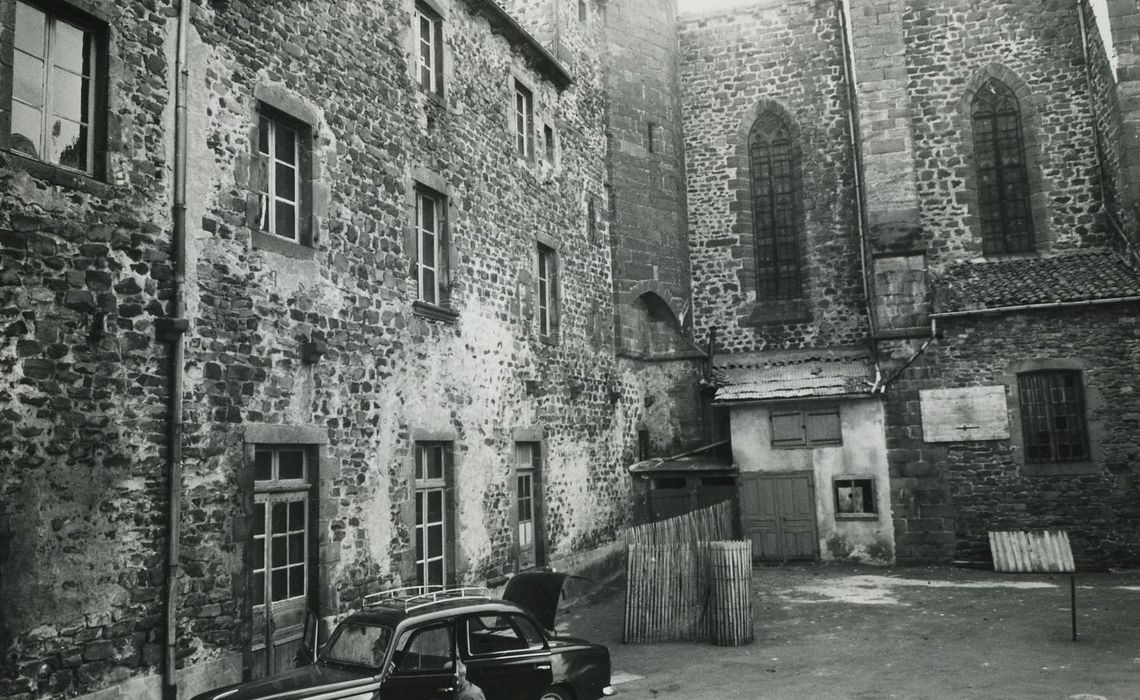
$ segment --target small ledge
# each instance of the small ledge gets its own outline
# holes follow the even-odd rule
[[[275,253],[292,258],[306,260],[314,260],[317,251],[311,247],[258,230],[251,230],[251,242],[254,249]]]
[[[48,182],[52,184],[77,190],[101,197],[109,197],[118,196],[125,188],[110,184],[90,175],[51,164],[15,151],[5,150],[7,163],[12,167],[26,172],[33,177]]]
[[[459,319],[459,313],[456,311],[418,300],[413,302],[412,306],[413,312],[417,315],[433,320],[454,324]]]
[[[557,335],[550,334],[546,335],[538,334],[537,338],[542,344],[553,347],[559,344]]]
[[[835,517],[837,521],[876,521],[880,519],[878,513],[837,513]]]
[[[916,326],[886,329],[879,329],[872,339],[877,341],[882,340],[911,339],[918,338],[928,338],[931,334],[931,329],[929,325],[923,326]]]
[[[756,302],[747,316],[740,323],[745,326],[759,326],[763,325],[808,322],[812,320],[811,311],[806,300],[800,299]]]
[[[1078,475],[1094,475],[1102,473],[1102,466],[1096,462],[1072,462],[1068,463],[1026,463],[1021,466],[1021,476],[1033,477],[1037,476],[1044,477]]]

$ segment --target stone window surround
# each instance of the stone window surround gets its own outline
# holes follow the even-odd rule
[[[0,46],[0,63],[6,68],[0,75],[0,132],[0,148],[8,157],[8,164],[49,183],[101,196],[113,196],[116,189],[107,183],[110,174],[107,117],[112,105],[112,97],[118,93],[119,81],[114,78],[120,69],[115,42],[116,37],[109,27],[116,26],[118,12],[111,13],[89,0],[69,0],[65,2],[49,3],[42,0],[21,0],[28,4],[73,21],[95,34],[94,103],[91,108],[92,120],[88,137],[93,141],[91,171],[84,172],[51,163],[29,155],[10,150],[11,112],[13,77],[10,71],[13,64],[14,40],[11,31],[0,32],[4,39]],[[15,2],[4,0],[0,2],[0,22],[6,27],[14,26]]]
[[[544,233],[538,232],[535,235],[535,243],[532,247],[533,255],[533,275],[535,282],[535,325],[537,336],[544,343],[553,345],[558,343],[561,325],[562,279],[564,273],[561,254],[556,239]],[[548,270],[548,320],[549,332],[543,333],[540,326],[539,307],[539,253],[543,250],[547,251],[553,260],[552,270]]]
[[[439,174],[421,167],[413,167],[406,181],[406,204],[404,248],[409,262],[409,283],[413,312],[428,319],[455,324],[459,315],[453,304],[455,299],[453,282],[454,264],[459,258],[455,243],[455,235],[458,211],[455,198],[445,178]],[[438,238],[438,257],[437,278],[440,291],[439,304],[430,304],[419,299],[417,263],[418,259],[417,192],[426,189],[440,195],[446,202],[442,231]]]
[[[298,223],[299,241],[292,241],[258,229],[256,225],[256,214],[260,205],[260,194],[251,180],[246,208],[246,220],[251,232],[251,243],[254,248],[279,254],[287,257],[311,260],[315,258],[316,249],[321,239],[322,214],[327,207],[328,189],[317,148],[317,140],[322,119],[318,108],[281,84],[258,80],[253,89],[254,103],[251,116],[250,142],[251,172],[259,158],[258,150],[259,120],[263,112],[272,118],[283,118],[298,130],[300,159],[299,219]]]
[[[997,381],[1007,387],[1007,407],[1010,419],[1010,440],[1012,457],[1022,476],[1039,477],[1094,474],[1101,474],[1103,461],[1102,437],[1104,433],[1104,422],[1098,417],[1104,407],[1103,397],[1088,381],[1088,372],[1092,364],[1079,358],[1042,358],[1010,362],[1004,373],[996,377]],[[1085,422],[1089,444],[1089,461],[1054,463],[1027,463],[1025,457],[1024,442],[1019,395],[1018,374],[1050,370],[1075,371],[1081,372],[1084,391]]]
[[[734,253],[740,264],[737,276],[742,290],[750,290],[756,299],[741,310],[740,324],[744,326],[758,326],[770,324],[806,322],[812,319],[810,307],[805,296],[796,299],[776,300],[759,300],[756,275],[755,248],[755,234],[753,224],[752,179],[749,151],[749,137],[754,124],[764,113],[775,112],[789,128],[793,144],[793,158],[801,185],[800,200],[797,204],[796,226],[801,238],[800,252],[801,288],[805,295],[810,286],[810,269],[808,264],[806,239],[808,226],[804,201],[807,197],[807,185],[802,176],[802,134],[798,123],[793,114],[780,102],[764,97],[747,111],[737,128],[735,153],[729,164],[730,171],[735,169],[737,175],[730,182],[738,214],[732,230],[739,241],[738,253]]]
[[[1051,245],[1053,238],[1050,222],[1048,193],[1042,170],[1043,161],[1039,139],[1041,133],[1040,114],[1041,100],[1018,74],[1001,64],[993,63],[981,68],[967,81],[955,110],[949,115],[954,129],[960,135],[965,176],[964,197],[967,213],[965,223],[972,236],[975,252],[979,257],[983,256],[980,219],[977,191],[977,172],[973,131],[972,104],[977,91],[991,78],[1003,83],[1014,93],[1020,109],[1025,165],[1027,172],[1031,218],[1034,230],[1035,252],[1027,252],[984,255],[988,259],[1004,259],[1033,256]]]
[[[242,464],[236,471],[245,517],[235,524],[235,541],[245,544],[245,556],[253,557],[253,534],[251,520],[253,512],[255,463],[255,451],[258,446],[273,446],[294,445],[306,447],[309,452],[310,468],[308,476],[311,490],[312,511],[315,515],[315,554],[309,556],[315,565],[315,585],[311,590],[316,604],[318,616],[324,617],[336,614],[336,601],[320,593],[327,590],[339,561],[339,550],[328,536],[326,526],[333,514],[326,505],[327,493],[321,482],[328,482],[334,474],[334,464],[328,449],[329,443],[327,430],[321,427],[285,424],[249,423],[244,426],[242,436]],[[252,616],[252,607],[245,612]]]

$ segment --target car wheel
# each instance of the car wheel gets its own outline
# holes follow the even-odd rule
[[[563,687],[555,686],[551,686],[550,688],[546,689],[539,700],[573,700],[573,696],[569,690]]]

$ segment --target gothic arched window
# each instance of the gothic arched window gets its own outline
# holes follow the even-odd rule
[[[974,96],[971,108],[977,178],[978,204],[984,253],[1014,253],[1034,250],[1034,236],[1021,114],[1017,99],[1012,90],[999,80],[992,78],[985,81]]]
[[[751,176],[753,223],[758,298],[770,300],[796,299],[802,297],[802,275],[800,249],[801,230],[799,211],[802,197],[796,149],[792,131],[781,116],[773,112],[763,112],[754,122],[749,135],[748,152]]]

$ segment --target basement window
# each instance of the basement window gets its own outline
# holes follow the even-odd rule
[[[874,479],[866,478],[834,478],[833,485],[836,519],[872,519],[877,518],[877,509],[874,491]]]

